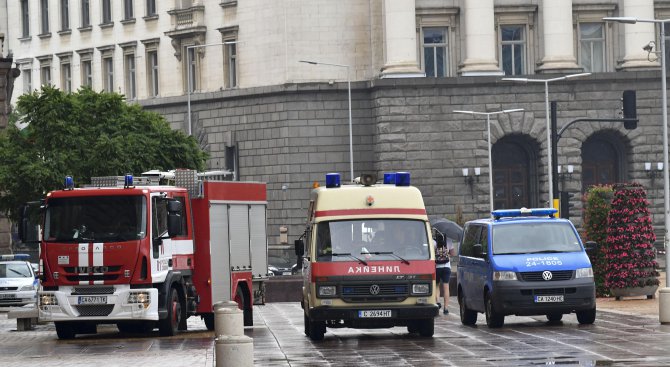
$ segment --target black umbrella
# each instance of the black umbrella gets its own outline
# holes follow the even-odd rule
[[[444,218],[440,218],[435,220],[431,222],[432,227],[443,236],[451,239],[455,242],[460,242],[462,238],[463,234],[463,228],[456,223],[450,220]]]

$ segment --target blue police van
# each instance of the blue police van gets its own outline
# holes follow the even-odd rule
[[[585,247],[572,223],[568,220],[555,217],[557,210],[553,208],[529,209],[523,208],[512,210],[494,210],[491,218],[475,220],[465,223],[463,239],[459,247],[459,262],[457,272],[457,292],[461,322],[466,325],[475,325],[478,313],[484,313],[488,327],[497,328],[502,326],[506,315],[545,315],[549,321],[560,321],[564,314],[575,313],[580,324],[593,324],[596,316],[596,296],[592,266],[585,250],[595,248],[595,242],[587,242]]]

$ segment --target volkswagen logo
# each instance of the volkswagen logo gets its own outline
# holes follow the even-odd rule
[[[547,281],[551,280],[553,276],[551,272],[549,271],[544,271],[542,274],[543,279],[546,281]]]
[[[369,291],[371,295],[378,295],[380,291],[380,287],[377,285],[375,284],[370,287]]]

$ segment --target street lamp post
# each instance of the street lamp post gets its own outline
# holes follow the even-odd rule
[[[660,24],[660,50],[659,57],[661,61],[662,112],[662,120],[663,160],[664,196],[664,228],[663,245],[666,252],[666,288],[661,290],[661,295],[659,298],[659,319],[661,323],[670,323],[670,304],[670,287],[670,269],[668,269],[670,262],[670,253],[668,250],[668,231],[670,227],[670,177],[668,165],[669,154],[668,149],[668,125],[666,71],[665,42],[665,23],[670,22],[670,19],[640,19],[633,17],[604,17],[603,21],[611,21],[628,24],[645,23],[656,23]],[[666,312],[661,311],[666,310]]]
[[[591,75],[591,73],[578,73],[554,78],[546,79],[513,78],[502,78],[503,81],[511,81],[523,83],[544,83],[545,87],[546,128],[547,134],[547,161],[548,183],[549,207],[553,207],[554,193],[553,193],[552,154],[551,128],[550,119],[550,109],[548,89],[548,84],[551,82],[564,80]]]
[[[191,61],[192,63],[189,50],[197,48],[201,48],[213,46],[227,45],[240,43],[237,41],[228,41],[226,42],[186,46],[187,72],[187,89],[188,87],[187,96],[187,104],[188,126],[188,136],[192,135],[191,105],[191,97],[193,86],[192,87],[191,68]]]
[[[351,94],[351,87],[350,72],[349,74],[350,67],[349,65],[329,63],[312,61],[305,60],[301,60],[298,62],[314,65],[325,65],[330,66],[341,67],[346,68],[347,76],[348,98],[348,106],[349,128],[349,149],[350,169],[350,173],[351,181],[354,182],[354,171],[353,154],[352,131],[352,117]]]
[[[523,111],[523,109],[507,109],[509,110],[504,110],[489,112],[480,112],[470,111],[456,110],[452,112],[456,113],[474,115],[485,115],[487,120],[487,135],[488,155],[489,177],[489,194],[490,210],[493,211],[494,209],[494,195],[493,186],[492,163],[492,155],[491,151],[492,147],[491,143],[490,120],[490,116],[498,114],[516,112]]]

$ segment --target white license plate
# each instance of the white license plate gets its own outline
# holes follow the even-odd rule
[[[358,315],[360,319],[361,318],[389,318],[393,315],[392,314],[391,310],[367,310],[363,311],[359,311]]]
[[[15,295],[13,294],[0,294],[0,299],[11,299],[15,298]]]
[[[282,275],[291,275],[293,274],[289,271],[284,271],[286,272],[282,272]]]
[[[78,296],[78,304],[106,304],[107,302],[107,297],[105,296]]]
[[[555,295],[553,296],[535,296],[535,302],[538,303],[543,303],[560,302],[564,302],[564,296],[562,295]]]

